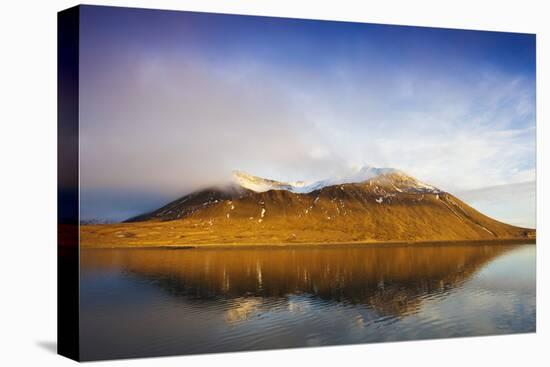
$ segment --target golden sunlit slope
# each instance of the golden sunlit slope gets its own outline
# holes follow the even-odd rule
[[[81,245],[87,247],[228,244],[332,243],[396,241],[442,241],[520,239],[530,239],[535,237],[535,231],[502,223],[482,214],[452,195],[418,181],[401,173],[387,173],[360,183],[332,185],[307,193],[297,193],[286,190],[273,190],[258,192],[235,186],[224,190],[218,189],[200,191],[181,198],[155,211],[130,219],[127,223],[81,226]]]

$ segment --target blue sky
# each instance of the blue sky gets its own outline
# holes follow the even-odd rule
[[[228,180],[233,168],[280,180],[323,179],[366,164],[399,169],[450,192],[466,193],[492,187],[512,187],[535,180],[535,35],[336,22],[99,7],[84,7],[81,14],[81,176],[84,217],[117,219],[146,210],[189,191]],[[498,207],[481,203],[500,189],[481,195],[471,195],[474,206],[488,207],[491,215],[520,224],[534,224],[534,192],[525,193],[529,209],[517,218],[518,207],[513,200]],[[524,185],[531,191],[535,185]]]

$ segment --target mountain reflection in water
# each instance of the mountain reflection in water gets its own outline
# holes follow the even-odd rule
[[[520,245],[462,245],[428,246],[408,246],[301,248],[186,249],[182,250],[158,249],[136,249],[84,250],[80,253],[83,278],[83,326],[90,325],[95,331],[83,331],[84,340],[93,340],[106,330],[96,331],[100,326],[98,311],[118,313],[117,307],[136,307],[139,302],[133,303],[114,292],[109,295],[95,279],[101,278],[100,274],[110,274],[109,287],[114,287],[112,279],[134,279],[141,286],[131,286],[133,298],[143,284],[162,293],[172,301],[167,301],[158,296],[147,296],[158,318],[180,320],[186,329],[196,328],[196,333],[204,332],[210,344],[193,347],[188,343],[156,350],[167,354],[252,349],[384,340],[400,340],[414,338],[413,330],[429,330],[424,334],[419,334],[417,338],[460,335],[451,333],[445,334],[440,319],[424,321],[422,325],[404,325],[410,319],[426,317],[421,314],[425,303],[440,302],[454,293],[459,293],[464,284],[494,260],[517,249],[535,247]],[[400,318],[404,321],[403,332],[411,332],[411,336],[399,338],[398,333],[377,338],[374,329],[363,335],[351,329],[372,327],[373,323],[396,323]],[[286,335],[293,332],[298,335],[302,332],[311,340],[259,343],[266,335],[254,336],[254,332]],[[158,328],[158,335],[185,337],[185,329],[177,330],[173,324],[162,328],[157,322],[147,330]],[[477,290],[465,300],[484,302],[488,292]],[[110,297],[110,303],[118,296],[124,305],[118,304],[100,307],[103,297]],[[301,321],[310,332],[293,330],[292,319]],[[323,341],[312,334],[312,329],[328,330]],[[480,325],[479,334],[494,332],[492,325],[485,330]],[[233,335],[238,329],[243,324],[242,334]],[[242,343],[231,346],[231,338]],[[219,320],[215,326],[208,324],[214,319]],[[139,328],[128,321],[128,328]],[[213,340],[215,333],[220,333],[217,340]],[[121,352],[120,356],[136,355]],[[91,360],[98,355],[90,352]],[[111,353],[108,357],[117,357],[117,353]],[[468,309],[462,312],[467,318]],[[219,322],[226,323],[223,329]]]
[[[85,268],[96,267],[110,267],[121,268],[132,274],[154,280],[155,284],[176,297],[189,297],[207,299],[254,297],[231,310],[228,320],[241,319],[252,309],[260,307],[261,303],[256,297],[284,297],[290,294],[309,294],[328,301],[367,305],[384,315],[405,315],[417,310],[424,295],[441,295],[460,284],[487,262],[512,248],[503,246],[410,247],[391,247],[310,249],[300,248],[290,249],[190,250],[143,249],[137,250],[89,251],[83,258],[82,264]]]

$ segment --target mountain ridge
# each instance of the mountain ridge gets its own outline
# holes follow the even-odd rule
[[[344,176],[328,178],[316,181],[291,181],[287,182],[268,179],[253,175],[240,170],[234,170],[232,173],[233,182],[240,186],[256,192],[263,192],[271,189],[278,190],[285,190],[297,193],[308,193],[320,189],[324,187],[352,183],[359,183],[383,176],[397,176],[403,178],[407,178],[410,184],[418,189],[425,189],[437,191],[438,189],[430,185],[423,183],[402,171],[392,168],[378,168],[370,165],[366,165]]]

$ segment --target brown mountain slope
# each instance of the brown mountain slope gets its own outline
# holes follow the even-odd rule
[[[236,187],[223,190],[205,190],[185,196],[153,212],[133,218],[126,223],[117,224],[81,226],[81,245],[86,246],[191,245],[240,243],[253,244],[411,241],[484,240],[534,238],[535,231],[502,223],[482,214],[452,195],[420,183],[411,177],[397,173],[382,175],[364,182],[329,186],[309,193],[295,193],[285,190],[273,190],[258,192]]]

